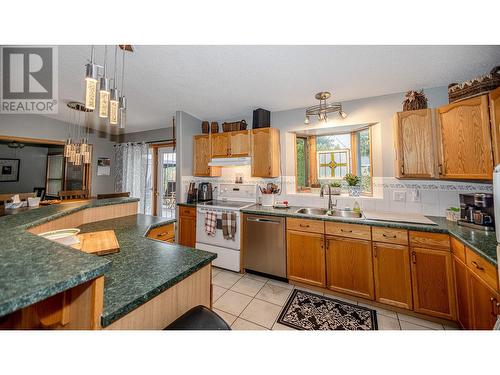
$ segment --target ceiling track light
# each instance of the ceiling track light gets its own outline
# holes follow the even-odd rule
[[[342,104],[338,102],[327,103],[327,99],[331,98],[331,92],[320,92],[315,95],[315,99],[319,100],[319,105],[317,105],[306,108],[306,115],[305,119],[304,124],[309,125],[311,116],[317,116],[319,122],[328,123],[328,113],[337,113],[343,119],[347,118],[347,114],[342,110]]]

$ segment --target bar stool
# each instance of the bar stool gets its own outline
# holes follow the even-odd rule
[[[163,330],[231,330],[228,324],[217,314],[204,306],[200,305],[191,309],[184,314],[169,325]]]

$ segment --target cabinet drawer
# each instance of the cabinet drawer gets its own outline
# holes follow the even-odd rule
[[[451,248],[454,255],[456,257],[462,261],[464,263],[466,262],[465,249],[465,245],[454,237],[450,237]]]
[[[326,234],[344,237],[354,238],[367,240],[371,240],[371,229],[369,225],[350,224],[335,222],[325,222],[325,228]]]
[[[496,267],[469,248],[465,246],[466,258],[466,263],[469,269],[470,269],[483,280],[492,288],[496,291],[498,291],[498,277]]]
[[[194,207],[179,206],[179,216],[183,216],[194,217],[196,216],[196,208]]]
[[[407,245],[408,243],[408,235],[407,230],[388,228],[372,227],[372,240],[378,242],[392,243],[396,244]]]
[[[168,241],[169,239],[173,239],[175,235],[175,231],[174,224],[170,224],[161,226],[153,228],[149,231],[147,237],[163,241]]]
[[[314,233],[319,233],[324,234],[324,222],[319,220],[313,220],[293,218],[287,218],[287,230],[293,230],[302,231]]]
[[[409,238],[410,236],[410,245],[414,247],[418,247],[449,251],[450,247],[450,239],[448,234],[436,233],[426,232],[410,231]]]

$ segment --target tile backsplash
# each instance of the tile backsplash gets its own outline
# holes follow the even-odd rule
[[[391,177],[373,177],[374,196],[353,198],[343,194],[336,197],[338,207],[352,207],[356,199],[359,203],[362,209],[367,210],[418,213],[431,216],[445,216],[445,210],[451,206],[459,207],[459,193],[493,193],[492,184],[467,182],[427,180],[401,180]],[[222,177],[209,179],[190,176],[182,176],[183,189],[187,190],[189,182],[197,182],[209,180],[216,185],[222,183],[234,183],[236,174],[244,174],[244,183],[264,186],[269,182],[273,182],[282,187],[282,193],[275,198],[279,200],[288,200],[289,204],[297,206],[327,207],[327,197],[321,198],[318,193],[295,193],[295,176],[282,176],[282,178],[269,179],[255,178],[250,177],[250,166],[223,168]]]

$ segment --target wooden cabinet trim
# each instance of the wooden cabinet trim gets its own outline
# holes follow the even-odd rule
[[[462,262],[465,264],[466,263],[466,259],[465,246],[462,242],[455,238],[450,236],[450,239],[451,251],[454,255],[456,257]]]
[[[372,229],[372,240],[378,242],[391,243],[403,245],[408,245],[408,231],[404,229],[386,228],[373,226]]]
[[[488,286],[496,291],[499,291],[498,284],[498,277],[497,268],[477,254],[473,250],[466,246],[465,248],[466,260],[467,267],[475,274],[485,282]]]
[[[318,233],[323,234],[325,231],[325,222],[321,220],[302,219],[298,218],[287,218],[286,223],[288,230],[292,230],[301,231],[309,233]]]
[[[414,231],[410,231],[409,234],[410,246],[427,248],[431,249],[449,251],[450,249],[450,238],[449,234],[438,233],[426,232]]]
[[[353,224],[344,223],[338,222],[333,222],[325,221],[325,234],[329,235],[361,239],[367,240],[371,240],[371,227],[367,225]]]
[[[500,88],[497,88],[489,93],[489,99],[490,121],[493,144],[493,153],[494,165],[500,164]]]

